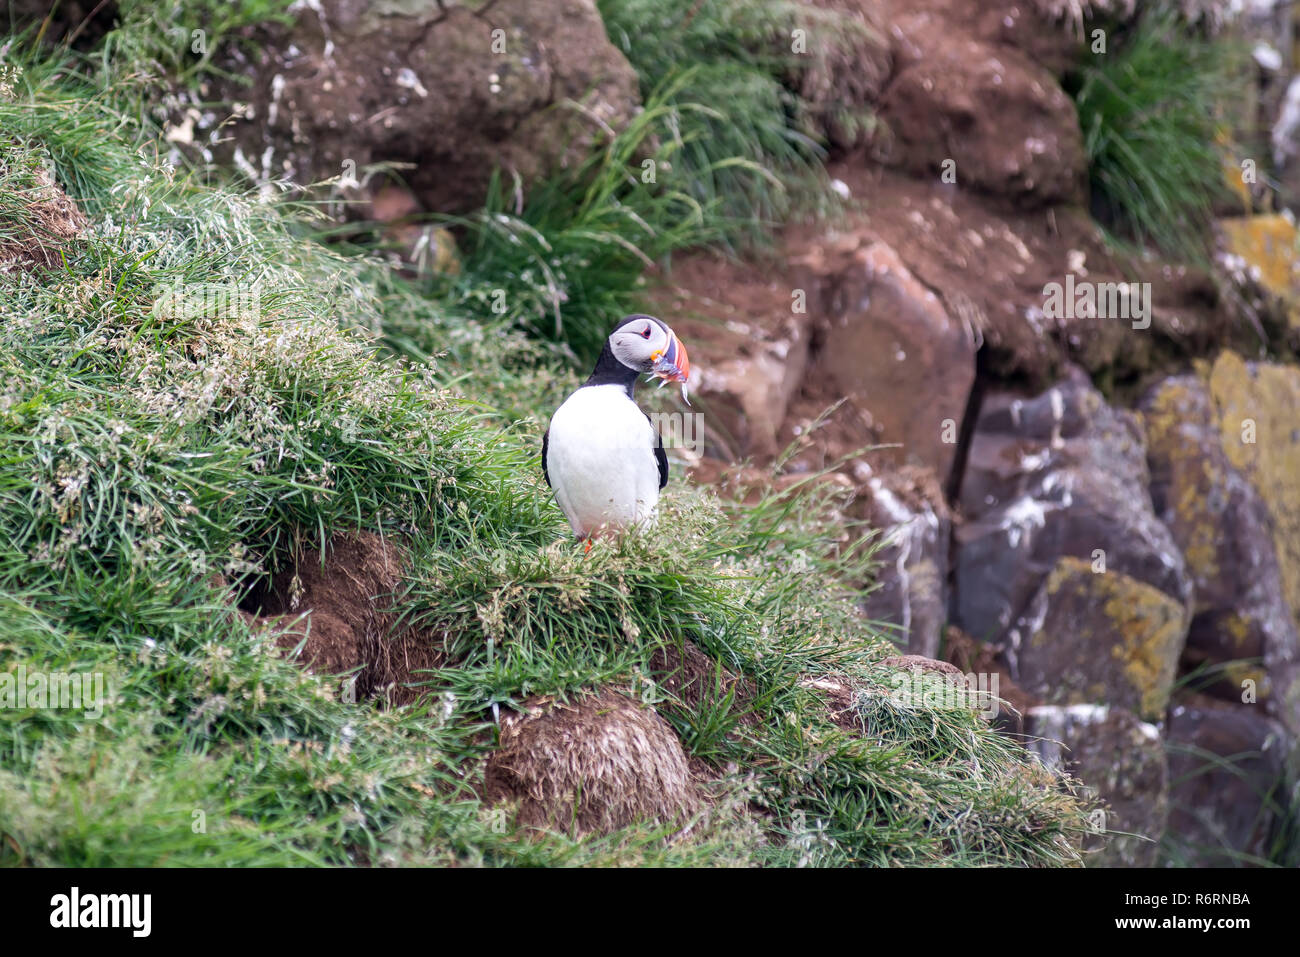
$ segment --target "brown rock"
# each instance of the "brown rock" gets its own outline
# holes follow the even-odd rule
[[[711,409],[721,420],[721,426],[729,437],[737,457],[754,456],[766,461],[779,453],[778,436],[791,402],[801,383],[808,359],[808,337],[805,324],[793,319],[784,322],[775,337],[766,337],[759,343],[750,343],[745,355],[733,355],[714,364],[702,373],[699,394],[709,399]]]
[[[232,127],[234,140],[254,174],[307,184],[344,174],[347,160],[359,180],[368,163],[413,163],[406,180],[424,210],[459,211],[478,207],[493,169],[518,172],[524,183],[584,156],[590,143],[623,124],[638,107],[638,80],[625,59],[608,41],[593,0],[567,0],[543,5],[520,0],[473,3],[432,0],[390,0],[373,4],[355,0],[322,0],[321,4],[302,5],[291,28],[263,31],[252,91],[232,86],[225,93],[232,100],[251,100],[251,118]]]
[[[846,235],[838,245],[827,244],[809,252],[800,263],[808,272],[810,306],[818,315],[821,340],[815,351],[812,372],[840,395],[849,396],[870,411],[882,442],[902,445],[889,455],[899,464],[929,465],[944,483],[954,462],[957,436],[975,375],[975,344],[973,331],[948,315],[941,300],[915,277],[891,247],[868,234]]]
[[[819,246],[835,247],[848,234],[864,234],[887,243],[923,285],[938,294],[948,315],[972,330],[981,345],[981,368],[994,378],[1014,378],[1035,391],[1051,385],[1068,363],[1080,364],[1102,383],[1138,381],[1163,368],[1181,372],[1190,358],[1216,351],[1224,343],[1259,344],[1258,321],[1238,294],[1223,295],[1226,286],[1203,270],[1127,257],[1106,245],[1099,229],[1082,208],[1055,206],[1039,209],[1010,206],[1005,200],[928,176],[912,177],[890,168],[846,162],[831,165],[830,174],[846,183],[853,196],[867,198],[871,212],[847,218],[837,232],[792,244],[791,260],[816,253]],[[1151,283],[1150,326],[1134,329],[1132,321],[1071,311],[1065,316],[1048,317],[1049,283],[1066,284],[1069,274],[1091,283]]]
[[[709,454],[732,459],[752,458],[769,462],[781,449],[780,431],[806,374],[810,342],[809,315],[793,310],[792,284],[777,265],[740,263],[709,253],[693,253],[674,259],[670,283],[658,290],[657,315],[670,316],[673,327],[682,337],[700,374],[692,390],[704,412]]]
[[[895,21],[897,74],[881,99],[880,109],[891,136],[876,150],[886,162],[901,165],[915,174],[939,177],[950,160],[957,184],[1005,196],[1030,205],[1082,200],[1086,166],[1082,138],[1073,104],[1052,75],[1015,49],[1005,46],[993,47],[972,37],[937,26],[934,15],[922,12]]]
[[[859,3],[884,6],[892,18],[899,19],[923,13],[928,14],[932,29],[952,34],[965,34],[997,48],[1003,46],[1015,49],[1056,76],[1061,76],[1077,65],[1082,33],[1084,8],[1075,0],[988,0],[976,4],[966,0],[855,0]],[[1118,6],[1132,4],[1135,0],[1090,0],[1088,6],[1093,13],[1115,13]]]

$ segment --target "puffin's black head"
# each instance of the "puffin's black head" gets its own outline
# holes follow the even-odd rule
[[[624,387],[632,396],[639,374],[653,374],[663,380],[681,382],[683,398],[687,398],[687,385],[690,369],[685,347],[668,326],[656,317],[638,314],[621,319],[606,342],[586,385],[618,384]]]
[[[690,368],[686,348],[668,326],[657,318],[648,315],[638,314],[622,318],[607,340],[607,348],[614,358],[624,366],[637,372],[653,374],[667,381],[688,382]]]

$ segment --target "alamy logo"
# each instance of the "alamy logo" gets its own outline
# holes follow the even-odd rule
[[[70,894],[56,894],[51,899],[50,926],[56,928],[131,928],[134,938],[148,937],[151,932],[151,894],[82,894],[77,886],[72,886]]]
[[[86,718],[96,720],[102,716],[105,697],[105,677],[103,673],[77,673],[28,671],[25,665],[20,664],[14,672],[0,673],[0,708],[15,709],[59,709],[82,710]]]
[[[649,416],[653,427],[659,435],[665,448],[683,448],[702,455],[704,450],[703,413],[665,412],[650,412]]]
[[[990,720],[999,714],[999,673],[968,673],[960,677],[941,675],[915,668],[910,671],[900,671],[892,676],[893,699],[906,706],[945,710],[972,709]]]
[[[1132,329],[1147,329],[1151,322],[1151,282],[1131,283],[1076,281],[1073,273],[1067,273],[1064,283],[1050,282],[1043,287],[1044,302],[1043,313],[1047,319],[1087,319],[1091,318],[1131,320]]]

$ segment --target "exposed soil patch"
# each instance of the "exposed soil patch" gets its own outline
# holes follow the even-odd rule
[[[611,832],[639,821],[683,825],[703,806],[703,798],[692,776],[687,757],[671,727],[658,714],[619,693],[606,691],[566,705],[547,698],[527,700],[524,713],[502,713],[499,749],[489,757],[485,771],[485,791],[489,803],[514,803],[519,824],[577,835]]]
[[[746,712],[756,693],[753,683],[726,670],[689,640],[682,645],[661,646],[655,649],[649,660],[651,677],[666,690],[678,698],[691,710],[697,710],[707,704],[718,704],[729,694],[733,695],[733,709]],[[742,723],[752,723],[755,719],[754,714],[745,714],[741,719]]]
[[[384,697],[393,705],[407,704],[419,698],[423,689],[410,686],[425,679],[419,672],[442,664],[442,652],[429,636],[415,629],[397,626],[393,606],[398,600],[405,554],[397,543],[368,532],[340,534],[331,543],[324,561],[318,549],[305,549],[295,566],[276,574],[257,611],[262,620],[285,628],[275,639],[280,648],[292,649],[305,639],[300,659],[315,672],[334,675],[359,668],[355,688],[358,697]]]
[[[23,269],[55,266],[60,260],[60,249],[68,242],[79,236],[87,226],[87,220],[75,203],[57,184],[49,171],[37,171],[35,187],[24,196],[14,197],[25,200],[26,208],[20,222],[19,236],[0,237],[0,269],[16,267]]]

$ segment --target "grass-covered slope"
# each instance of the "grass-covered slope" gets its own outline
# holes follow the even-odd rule
[[[1085,807],[974,712],[890,696],[889,645],[869,630],[836,580],[861,580],[862,551],[841,551],[844,525],[831,489],[813,480],[742,509],[674,480],[655,528],[585,554],[570,538],[541,478],[532,420],[513,426],[439,384],[457,379],[456,356],[475,356],[482,377],[491,345],[462,299],[451,308],[411,293],[375,263],[346,259],[301,238],[299,213],[198,184],[149,160],[149,135],[63,71],[28,70],[0,106],[0,248],[45,248],[40,262],[10,254],[0,277],[0,673],[103,673],[111,693],[99,718],[74,709],[0,707],[0,863],[36,865],[414,864],[1060,864],[1077,862]],[[654,705],[683,744],[705,798],[689,826],[648,821],[603,834],[532,831],[484,798],[484,761],[495,747],[499,717],[537,699],[576,700],[598,689]],[[393,708],[348,694],[349,678],[313,673],[294,659],[282,633],[305,624],[255,615],[271,574],[357,530],[379,534],[404,556],[399,585],[380,597],[385,642],[419,640],[434,646],[436,667],[410,676],[427,690],[416,704]],[[435,368],[383,357],[369,331],[400,305],[407,323],[447,336],[450,354]],[[694,646],[733,684],[730,693],[678,696],[650,677],[665,654]],[[42,171],[48,166],[89,219],[79,237],[42,234]],[[509,340],[507,377],[527,368],[520,340]]]

